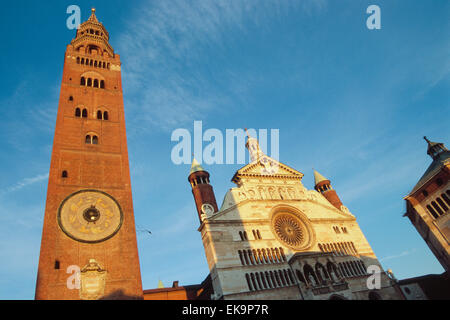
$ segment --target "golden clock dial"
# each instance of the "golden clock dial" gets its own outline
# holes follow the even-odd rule
[[[104,192],[96,190],[82,190],[72,194],[65,199],[60,206],[58,212],[58,223],[63,232],[72,239],[82,242],[89,243],[95,243],[104,241],[115,235],[119,230],[123,221],[123,214],[120,206],[116,200],[110,195]]]

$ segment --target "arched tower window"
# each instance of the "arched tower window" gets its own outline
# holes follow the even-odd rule
[[[281,257],[283,261],[286,261],[286,256],[285,256],[283,248],[280,247],[279,251],[280,250]]]
[[[382,300],[381,296],[376,292],[372,291],[369,294],[368,298],[370,299],[368,300]]]
[[[251,273],[251,276],[252,284],[254,288],[254,290],[258,290],[258,287],[256,283],[255,277],[253,273]]]
[[[426,206],[429,211],[435,219],[439,218],[439,216],[433,208],[429,205]]]
[[[98,137],[97,136],[93,136],[92,140],[92,144],[97,145],[98,143]]]
[[[243,258],[243,256],[241,250],[238,250],[238,254],[242,265],[245,265]]]
[[[304,284],[306,284],[305,277],[304,279],[303,275],[300,270],[296,269],[296,275],[299,281],[303,283]]]
[[[104,111],[103,116],[103,120],[109,120],[108,112],[106,111]]]
[[[102,118],[102,111],[98,110],[97,113],[97,119],[101,120]]]
[[[92,80],[93,79],[89,78],[87,80],[87,86],[90,87],[92,86]]]
[[[85,118],[89,117],[88,116],[88,114],[87,109],[83,109],[82,113],[82,117]]]
[[[251,282],[250,283],[250,278],[248,274],[245,274],[246,282],[247,280],[248,287],[250,291],[253,291],[253,288]]]
[[[267,284],[269,288],[273,288],[274,286],[271,281],[269,273],[266,270],[265,274],[264,272],[265,278],[267,282]]]
[[[438,197],[436,200],[443,209],[444,211],[448,211],[448,208],[442,200]]]
[[[75,117],[81,117],[81,112],[80,108],[76,108],[75,111]]]
[[[446,194],[442,193],[441,196],[450,207],[450,200],[447,196]]]
[[[86,79],[83,77],[81,77],[80,84],[81,86],[85,86],[86,84]]]
[[[104,89],[105,87],[105,82],[106,81],[102,80],[100,82],[100,88]]]
[[[93,87],[98,88],[99,88],[99,83],[98,79],[94,79],[93,83]]]
[[[312,285],[316,285],[318,284],[318,280],[314,271],[312,267],[308,264],[306,264],[303,269],[303,271],[306,281],[310,283]]]
[[[91,136],[90,135],[86,135],[85,139],[85,143],[87,144],[91,144]]]
[[[443,213],[442,209],[435,203],[437,202],[432,201],[431,203],[434,208],[439,214],[440,215],[444,214]]]
[[[67,178],[68,176],[68,174],[66,170],[63,170],[62,173],[62,178]]]

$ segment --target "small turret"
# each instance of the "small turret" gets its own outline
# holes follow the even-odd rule
[[[448,150],[443,143],[437,142],[433,142],[426,138],[428,137],[424,136],[424,138],[428,145],[427,154],[434,160],[436,160],[442,153],[447,152],[448,152]]]
[[[193,196],[195,201],[200,222],[202,222],[202,213],[207,215],[212,214],[218,211],[215,195],[209,179],[210,176],[208,172],[204,170],[200,164],[194,158],[192,162],[190,173],[188,179],[189,183],[191,184]]]
[[[342,205],[342,203],[336,192],[331,186],[330,180],[326,178],[322,175],[316,171],[314,169],[315,186],[315,190],[319,192],[334,206],[338,209],[340,210]]]

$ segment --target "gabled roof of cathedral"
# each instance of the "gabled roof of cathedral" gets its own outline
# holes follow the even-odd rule
[[[315,170],[313,170],[314,174],[315,184],[316,185],[323,181],[329,181],[329,179],[325,178],[325,177]]]
[[[191,164],[190,174],[191,174],[195,172],[201,171],[205,171],[195,158],[193,158],[192,165]]]
[[[250,163],[246,165],[237,171],[234,175],[231,181],[237,183],[240,177],[272,177],[295,178],[301,180],[304,174],[270,157],[266,155],[263,155],[256,161]]]
[[[251,162],[240,169],[235,173],[231,181],[238,184],[240,177],[272,177],[295,178],[301,180],[304,174],[264,154],[260,147],[257,139],[250,136],[249,132],[246,128],[247,138],[246,146],[250,154]]]

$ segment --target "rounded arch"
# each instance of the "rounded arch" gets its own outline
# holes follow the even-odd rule
[[[319,262],[317,262],[315,266],[315,269],[316,275],[321,283],[325,283],[326,279],[330,278],[329,277],[327,273],[327,271],[323,265]]]
[[[103,80],[104,82],[105,78],[101,73],[100,73],[96,71],[88,71],[81,74],[81,77],[94,79],[98,79],[99,81]],[[91,61],[92,63],[92,60]]]
[[[305,265],[303,268],[303,273],[305,278],[308,283],[312,285],[316,285],[320,283],[319,282],[314,270],[309,264],[305,264]]]
[[[348,300],[348,299],[341,295],[335,294],[334,294],[330,296],[329,299],[330,300]]]
[[[97,133],[90,131],[92,132],[87,132],[85,135],[85,144],[88,144],[95,145],[99,144],[99,135]]]
[[[334,281],[338,280],[340,277],[339,272],[337,267],[333,262],[329,261],[328,261],[326,266],[328,274],[329,274],[331,280]]]
[[[95,45],[89,44],[86,49],[87,53],[91,54],[95,53],[100,55],[102,54],[102,50],[100,49],[101,48]],[[90,30],[93,31],[90,33],[94,34],[94,30]]]
[[[371,291],[368,296],[369,300],[382,300],[382,299],[379,293],[375,291]]]
[[[306,281],[301,271],[297,269],[296,268],[295,273],[296,275],[298,280],[304,284],[306,284]]]

